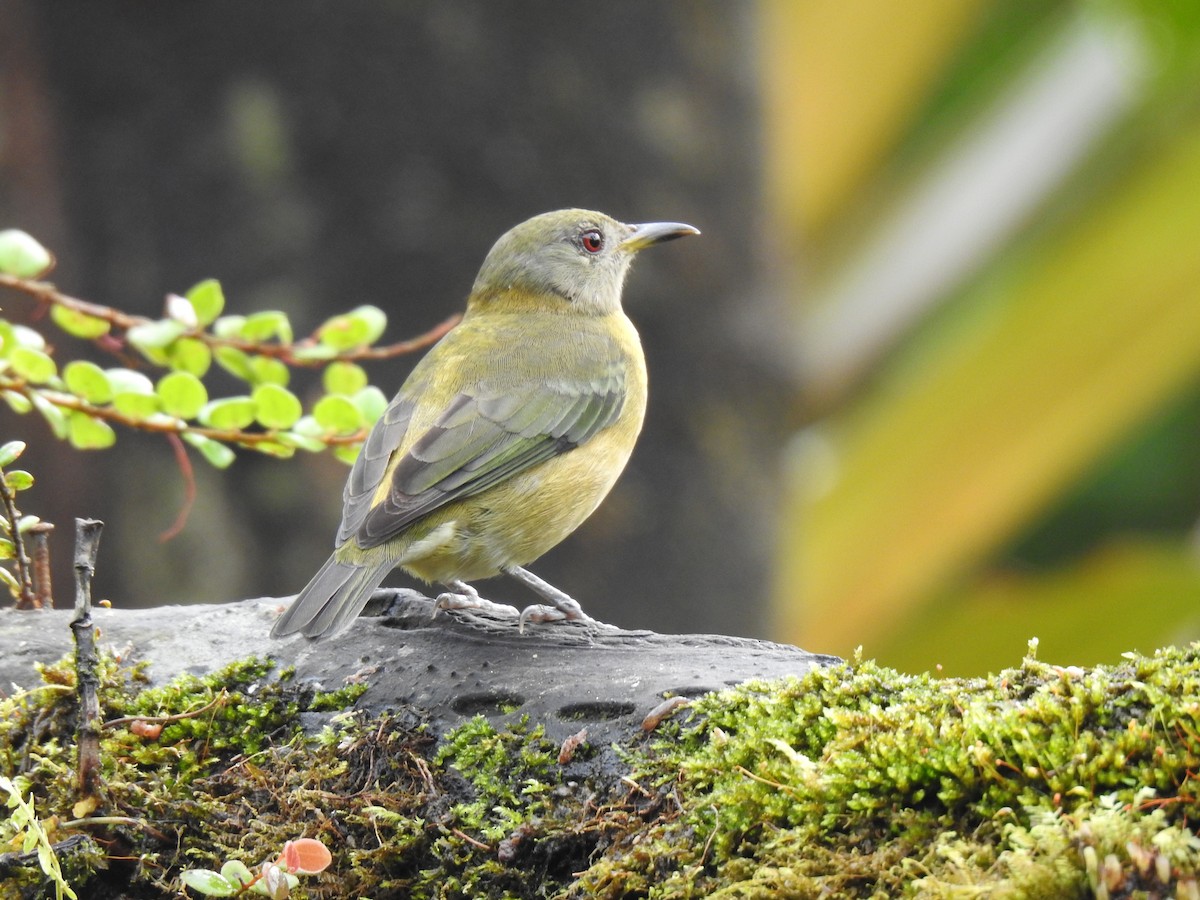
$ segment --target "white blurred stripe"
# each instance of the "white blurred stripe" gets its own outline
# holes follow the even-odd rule
[[[811,303],[812,314],[802,330],[800,367],[808,384],[818,394],[836,393],[907,327],[987,260],[1069,173],[1097,140],[1105,135],[1138,100],[1149,69],[1149,53],[1134,22],[1116,22],[1109,16],[1083,15],[1073,21],[1046,51],[1034,60],[997,106],[929,168],[929,175],[867,239],[839,279]]]

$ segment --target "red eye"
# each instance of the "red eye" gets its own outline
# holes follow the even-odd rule
[[[602,233],[596,229],[590,229],[580,234],[580,242],[583,249],[589,253],[594,254],[600,252],[604,245],[604,238]]]

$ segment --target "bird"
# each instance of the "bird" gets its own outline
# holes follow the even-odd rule
[[[638,332],[621,307],[623,287],[634,256],[649,246],[701,232],[678,221],[628,225],[600,212],[566,209],[536,215],[505,232],[487,254],[472,287],[461,320],[420,360],[366,438],[347,479],[334,552],[273,625],[273,638],[298,632],[310,638],[329,637],[348,627],[386,576],[397,567],[422,581],[449,589],[437,597],[438,608],[499,607],[482,598],[471,582],[504,574],[516,579],[544,601],[522,610],[519,623],[565,620],[592,622],[575,599],[524,568],[572,533],[601,503],[626,465],[642,427],[647,401],[646,365]]]

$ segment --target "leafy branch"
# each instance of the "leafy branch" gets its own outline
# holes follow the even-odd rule
[[[204,280],[182,295],[168,295],[162,318],[142,317],[66,294],[42,278],[53,267],[53,257],[26,233],[12,230],[0,232],[0,285],[30,299],[64,333],[91,343],[121,363],[106,369],[86,359],[55,360],[54,348],[41,331],[0,317],[0,398],[18,413],[38,412],[56,435],[80,449],[100,449],[115,444],[115,426],[174,436],[196,449],[210,464],[223,468],[232,463],[236,446],[279,457],[331,449],[341,460],[352,461],[371,424],[385,409],[388,397],[370,383],[359,362],[403,355],[433,343],[458,321],[455,316],[413,339],[376,347],[386,327],[386,313],[374,306],[362,306],[326,320],[308,336],[295,340],[291,322],[283,311],[261,311],[247,315],[225,314],[225,295],[217,280]],[[288,387],[293,368],[322,367],[323,393],[308,409]],[[214,398],[203,380],[214,365],[245,384],[244,392]]]

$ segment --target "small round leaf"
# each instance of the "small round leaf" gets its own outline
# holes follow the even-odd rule
[[[94,363],[84,360],[72,360],[63,369],[63,379],[69,391],[94,405],[103,405],[111,402],[113,395],[112,385],[105,371]]]
[[[117,439],[115,433],[108,423],[82,412],[72,410],[67,414],[68,438],[69,442],[78,449],[104,449],[113,445]]]
[[[127,331],[127,338],[138,350],[143,351],[165,348],[180,337],[188,329],[183,323],[169,318],[137,324]]]
[[[215,321],[224,309],[225,299],[221,285],[216,279],[206,279],[193,286],[186,294],[187,299],[191,302],[200,324],[207,325]]]
[[[25,232],[14,229],[0,231],[0,271],[20,278],[34,278],[50,268],[53,263],[53,256],[35,239]]]
[[[179,371],[164,375],[157,384],[156,392],[161,402],[161,410],[168,415],[183,419],[193,419],[208,401],[208,394],[204,384],[195,376],[187,372]]]
[[[87,340],[95,339],[108,333],[111,327],[110,323],[103,319],[89,315],[61,305],[53,305],[50,311],[50,317],[57,326],[67,333],[75,337]]]
[[[255,421],[257,405],[250,396],[236,396],[210,401],[199,411],[198,418],[204,424],[218,429],[231,430],[243,430]]]
[[[246,318],[240,330],[240,336],[245,340],[257,343],[267,341],[273,338],[278,338],[281,343],[291,343],[293,336],[293,330],[287,315],[280,311],[262,311],[251,315]]]
[[[215,359],[219,366],[241,380],[251,383],[256,379],[250,364],[248,355],[237,348],[225,346],[218,346],[213,351]]]
[[[289,428],[297,422],[302,414],[302,406],[298,398],[285,388],[276,384],[266,383],[254,389],[252,396],[257,405],[256,419],[264,428],[277,430]]]
[[[0,448],[0,469],[10,465],[20,457],[26,448],[26,442],[18,440],[15,440],[4,443]]]
[[[40,350],[21,346],[13,349],[9,357],[13,371],[20,377],[33,384],[43,384],[54,378],[57,373],[57,367],[52,357]]]
[[[233,463],[236,457],[234,451],[226,445],[202,435],[191,432],[183,432],[182,439],[197,449],[210,465],[223,470]]]
[[[198,377],[204,376],[212,363],[212,352],[207,344],[196,338],[185,337],[178,340],[167,349],[168,360],[171,367],[179,371],[186,372]]]
[[[379,388],[369,385],[354,395],[352,399],[362,414],[364,421],[367,425],[373,425],[382,415],[389,403],[388,399]]]
[[[25,490],[33,486],[34,482],[34,478],[31,473],[23,470],[12,470],[4,473],[4,482],[9,491],[14,492]]]
[[[353,465],[357,458],[361,447],[361,443],[357,443],[352,445],[340,445],[334,448],[333,455],[339,460],[349,465]]]
[[[241,889],[241,885],[235,885],[219,873],[211,870],[199,869],[188,869],[180,872],[180,880],[183,885],[208,896],[217,897],[228,897],[233,896]]]
[[[252,356],[249,360],[250,368],[253,374],[253,384],[275,384],[286,387],[290,379],[291,372],[285,363],[275,358],[264,356]]]
[[[327,430],[339,434],[351,434],[363,427],[364,421],[361,413],[356,405],[348,398],[336,395],[326,395],[313,407],[313,417]]]
[[[368,378],[364,369],[355,363],[344,361],[336,361],[327,366],[324,371],[322,383],[326,393],[335,394],[352,395],[366,387],[368,383]]]

